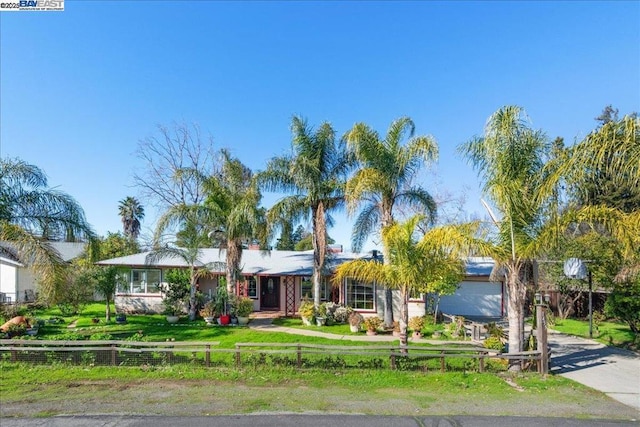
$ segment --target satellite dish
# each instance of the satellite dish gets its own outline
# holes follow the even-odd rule
[[[564,273],[566,277],[573,279],[579,279],[583,280],[587,278],[588,274],[587,267],[585,263],[581,259],[577,258],[570,258],[565,261],[564,266]]]

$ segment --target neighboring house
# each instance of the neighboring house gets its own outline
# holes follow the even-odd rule
[[[32,271],[23,260],[20,260],[13,246],[8,242],[0,242],[0,302],[10,303],[35,301],[37,292],[37,280]],[[49,242],[52,247],[56,250],[64,261],[68,262],[82,255],[86,247],[86,243],[66,242]]]
[[[253,298],[255,311],[281,311],[291,316],[297,311],[301,301],[306,295],[311,299],[313,251],[274,251],[244,250],[242,256],[242,272],[243,280],[236,284],[235,293]],[[164,273],[167,269],[188,267],[182,259],[167,257],[153,263],[147,261],[148,252],[101,261],[96,264],[121,267],[128,279],[126,285],[117,291],[115,301],[117,310],[127,312],[158,312],[162,310],[162,286]],[[321,300],[343,303],[366,315],[383,314],[384,292],[376,285],[347,280],[335,287],[330,283],[331,275],[338,264],[355,259],[369,259],[373,261],[375,253],[360,254],[337,252],[329,256],[326,263],[326,274],[322,281]],[[468,281],[463,282],[461,287],[464,304],[446,306],[449,311],[441,310],[449,314],[460,314],[486,311],[484,306],[493,304],[496,298],[504,299],[502,283],[489,283],[489,274],[485,270],[489,263],[486,259],[470,258],[467,264],[469,273]],[[199,266],[225,264],[225,250],[210,248],[201,250]],[[212,277],[198,280],[198,288],[206,296],[215,295],[218,282],[225,277],[224,271],[212,271]],[[425,314],[424,297],[409,303],[410,316]],[[488,316],[497,314],[494,309]],[[471,293],[475,298],[466,298]],[[399,313],[399,303],[395,311]],[[494,294],[498,288],[500,293]]]

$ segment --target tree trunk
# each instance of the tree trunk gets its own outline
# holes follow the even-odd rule
[[[434,305],[434,316],[433,321],[434,325],[437,324],[439,307],[440,299],[440,294],[436,294],[436,301]]]
[[[392,328],[394,323],[393,306],[393,291],[389,288],[385,288],[384,297],[384,328]]]
[[[522,263],[515,261],[506,266],[508,272],[507,276],[508,300],[509,344],[509,353],[516,353],[523,351],[524,335],[524,310],[526,291],[526,287],[520,276]],[[515,362],[510,365],[509,370],[514,371],[519,371],[521,367],[519,363]]]
[[[230,295],[234,294],[238,279],[238,273],[240,269],[240,264],[242,253],[242,248],[241,243],[236,239],[231,239],[227,241],[226,260],[226,268],[227,290]]]
[[[384,300],[384,311],[383,322],[385,328],[393,328],[394,319],[393,306],[393,294],[391,289],[385,287]],[[390,203],[385,203],[383,208],[382,217],[382,229],[393,224],[393,218],[391,212]],[[391,261],[388,249],[383,244],[383,262],[385,265],[389,265]]]
[[[401,303],[399,324],[400,328],[400,346],[406,347],[408,343],[407,335],[408,319],[408,295],[407,291],[404,286],[401,290]]]
[[[196,317],[196,285],[197,279],[195,269],[191,266],[190,273],[190,288],[189,311],[189,320],[194,321]]]
[[[312,209],[312,221],[313,225],[312,236],[312,241],[314,253],[313,278],[313,288],[314,306],[317,308],[320,304],[320,297],[322,270],[324,266],[326,247],[326,227],[324,207],[321,201]]]
[[[106,321],[108,324],[111,320],[110,311],[110,300],[108,296],[105,297],[106,301],[106,311],[105,315]]]

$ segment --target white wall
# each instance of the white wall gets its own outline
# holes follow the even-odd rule
[[[25,301],[25,291],[32,290],[34,297],[37,291],[37,283],[36,278],[31,269],[22,267],[18,269],[17,280],[17,285],[16,289],[17,295],[17,301]]]
[[[9,297],[11,302],[16,302],[17,271],[17,267],[13,265],[0,261],[0,291],[6,295],[8,301]]]

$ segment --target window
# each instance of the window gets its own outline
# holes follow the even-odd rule
[[[313,287],[312,278],[307,276],[308,277],[302,277],[301,282],[301,297],[304,298],[306,297],[313,300]],[[322,301],[326,301],[328,296],[328,288],[329,290],[328,282],[328,278],[321,278],[320,294],[320,298]]]
[[[256,299],[258,298],[257,282],[255,276],[247,276],[249,277],[245,277],[246,281],[247,291],[247,295],[249,298]]]
[[[346,303],[355,309],[364,310],[374,310],[375,289],[374,285],[348,280],[347,282]]]
[[[129,278],[129,283],[121,283],[118,290],[119,292],[137,294],[156,293],[160,293],[161,289],[160,285],[161,281],[161,270],[132,269]]]

